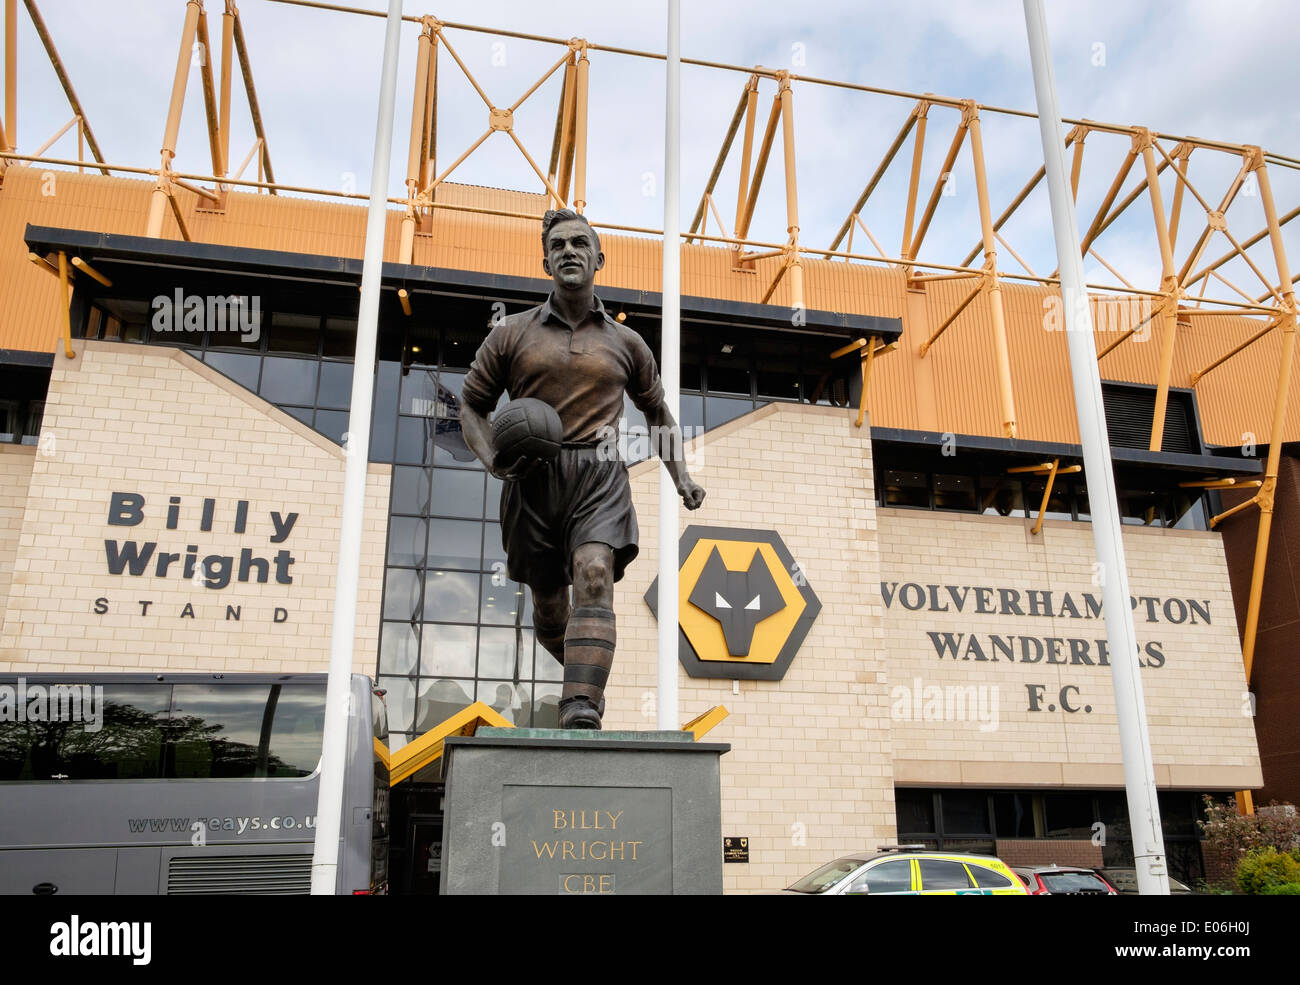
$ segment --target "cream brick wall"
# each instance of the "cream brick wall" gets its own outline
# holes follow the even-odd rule
[[[899,784],[1122,786],[1123,778],[1110,668],[1096,664],[1096,640],[1106,638],[1104,619],[1059,615],[1065,591],[1085,614],[1084,592],[1100,599],[1101,589],[1092,584],[1094,553],[1090,524],[1047,520],[1039,536],[1030,534],[1031,520],[885,508],[878,510],[881,581],[939,586],[939,601],[951,611],[907,610],[897,597],[884,612],[883,639],[890,685],[895,775]],[[1262,780],[1252,718],[1244,712],[1246,688],[1228,574],[1219,533],[1126,526],[1124,536],[1131,595],[1195,601],[1208,607],[1211,621],[1170,622],[1157,606],[1157,622],[1149,621],[1145,603],[1134,612],[1138,646],[1158,642],[1166,662],[1142,669],[1157,784],[1163,787],[1242,789],[1259,786]],[[986,721],[926,720],[916,721],[916,703],[907,699],[920,686],[997,688],[997,716]],[[987,634],[1086,639],[1095,665],[1072,664],[1068,644],[1063,646],[1065,664],[1008,662],[992,653]],[[993,588],[992,605],[998,606],[997,589],[1019,590],[1021,607],[1028,613],[1027,590],[1051,591],[1056,617],[976,613],[973,590],[961,613],[943,586]],[[928,631],[975,635],[989,660],[939,658]],[[1058,705],[1057,710],[1030,712],[1027,684],[1044,684],[1041,706]],[[1058,707],[1063,685],[1077,686],[1067,700],[1090,709],[1069,714]],[[992,710],[992,691],[984,691],[986,712]],[[956,704],[947,715],[961,714]]]
[[[180,350],[80,341],[75,360],[56,355],[42,429],[45,452],[34,458],[0,636],[0,667],[15,671],[130,671],[323,672],[327,670],[344,465],[343,450]],[[177,566],[169,577],[156,577],[153,559],[145,575],[109,574],[104,541],[157,541],[159,552],[182,552],[196,544],[201,558],[210,554],[238,557],[245,546],[266,559],[287,548],[294,559],[291,585],[277,584],[274,562],[267,584],[235,581],[219,591],[183,579]],[[354,669],[374,674],[391,468],[372,464],[368,473]],[[110,495],[115,491],[144,495],[144,520],[137,526],[108,525]],[[286,541],[274,545],[269,511],[300,514]],[[199,530],[203,498],[217,500],[212,531]],[[179,527],[166,530],[165,516],[170,496],[181,496]],[[249,500],[246,531],[233,532],[236,502]],[[241,607],[241,620],[226,619],[227,605]],[[95,614],[95,599],[108,599],[108,613]],[[287,621],[273,623],[275,607],[287,609]],[[194,619],[180,617],[187,603],[193,604]],[[153,600],[147,614],[141,614],[141,599]]]
[[[732,750],[721,759],[723,835],[750,837],[750,863],[724,865],[726,891],[761,891],[781,888],[837,855],[894,840],[895,818],[885,667],[880,658],[880,599],[872,589],[879,576],[868,428],[856,429],[849,411],[774,403],[696,439],[700,461],[690,469],[708,494],[702,509],[682,514],[682,523],[777,530],[824,606],[782,681],[740,681],[737,695],[730,680],[693,679],[680,672],[680,719],[684,722],[721,703],[732,713],[705,740],[731,743]],[[658,461],[633,468],[632,487],[640,524],[640,554],[616,590],[619,644],[609,690],[606,729],[654,729],[657,625],[642,596],[657,574]]]
[[[0,614],[4,611],[17,550],[27,492],[37,449],[33,446],[25,445],[0,444]]]

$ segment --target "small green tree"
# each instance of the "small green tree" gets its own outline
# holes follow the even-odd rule
[[[1300,862],[1289,853],[1279,852],[1273,846],[1249,851],[1237,867],[1236,876],[1237,889],[1244,895],[1290,895],[1300,891]]]

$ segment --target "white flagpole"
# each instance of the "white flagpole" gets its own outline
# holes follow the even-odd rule
[[[1060,275],[1068,348],[1097,558],[1100,563],[1104,610],[1139,893],[1168,895],[1169,889],[1161,824],[1132,613],[1123,542],[1095,348],[1092,319],[1083,274],[1077,219],[1064,159],[1062,127],[1050,54],[1050,46],[1041,0],[1023,0]]]
[[[350,682],[355,632],[361,540],[371,419],[378,313],[400,31],[404,0],[389,0],[363,265],[345,464],[344,492],[340,528],[334,609],[311,883],[311,894],[335,893],[341,831],[348,730],[352,714],[369,719],[370,707],[350,709]]]
[[[666,405],[680,423],[680,239],[679,235],[680,155],[680,0],[668,0],[665,126],[663,271],[660,369]],[[659,469],[658,556],[658,632],[657,729],[664,730],[679,729],[678,702],[678,492],[666,469]],[[681,442],[663,442],[660,447],[681,450]]]

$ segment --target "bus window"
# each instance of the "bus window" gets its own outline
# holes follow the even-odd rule
[[[319,760],[323,736],[324,688],[310,685],[251,684],[247,685],[179,684],[174,686],[171,713],[167,728],[171,757],[169,777],[188,778],[301,777],[313,773]]]
[[[155,779],[161,776],[163,737],[171,695],[171,685],[97,685],[102,688],[101,721],[88,724],[81,721],[0,721],[0,780],[19,781],[77,779]]]

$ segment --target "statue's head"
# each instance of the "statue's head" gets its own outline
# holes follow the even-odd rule
[[[598,236],[585,217],[569,209],[546,211],[542,223],[542,239],[544,248],[543,267],[555,282],[556,286],[572,290],[592,285],[595,272],[602,268],[605,260]]]

